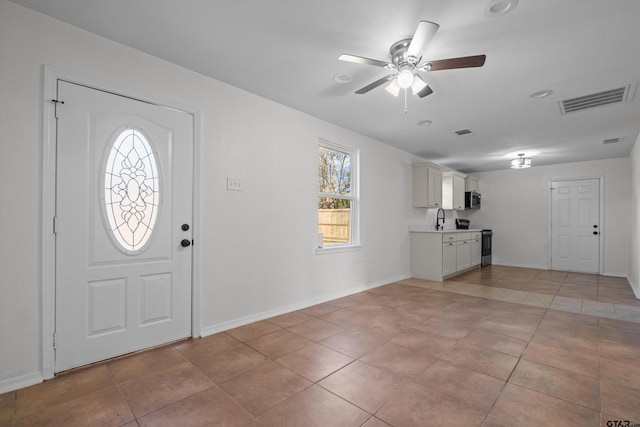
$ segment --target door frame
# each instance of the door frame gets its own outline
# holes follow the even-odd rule
[[[602,175],[598,176],[570,177],[554,178],[548,179],[548,213],[547,217],[548,229],[548,252],[547,267],[550,271],[552,267],[552,211],[552,182],[589,180],[599,180],[599,227],[600,234],[599,243],[599,261],[598,266],[599,270],[598,274],[603,274],[604,270],[604,239],[603,237],[605,229],[604,214],[604,191],[605,177]]]
[[[42,156],[41,265],[41,349],[42,375],[43,379],[54,378],[55,358],[54,342],[55,324],[55,293],[56,253],[54,226],[54,219],[56,211],[56,179],[57,123],[55,116],[57,89],[57,81],[62,80],[143,102],[187,113],[193,117],[193,228],[193,238],[196,243],[192,248],[191,327],[191,336],[195,338],[200,337],[200,260],[201,254],[199,249],[201,222],[200,212],[201,134],[201,112],[197,109],[155,96],[148,96],[131,89],[118,86],[73,72],[45,65],[43,72],[43,88],[42,111],[43,115]]]

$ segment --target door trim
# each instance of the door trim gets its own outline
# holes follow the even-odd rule
[[[605,232],[604,211],[604,184],[605,177],[601,175],[599,176],[593,176],[561,178],[552,178],[548,180],[548,213],[547,217],[548,237],[548,248],[547,269],[551,270],[552,264],[552,223],[552,183],[555,182],[588,180],[599,180],[599,227],[600,231],[599,246],[599,261],[598,266],[599,270],[599,274],[604,274],[604,239],[603,237]]]
[[[73,72],[44,65],[43,82],[42,177],[41,260],[41,367],[43,379],[54,378],[55,358],[54,343],[55,321],[55,280],[56,256],[53,218],[56,212],[56,149],[57,123],[55,119],[56,102],[51,102],[57,97],[57,81],[62,80],[136,100],[188,113],[193,117],[193,212],[194,244],[192,248],[191,333],[193,338],[200,337],[200,262],[201,255],[198,244],[201,240],[200,194],[201,154],[201,112],[197,109],[182,105],[155,96],[150,97],[128,89]]]

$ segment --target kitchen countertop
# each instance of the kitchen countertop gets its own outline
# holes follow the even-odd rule
[[[477,232],[481,232],[483,229],[453,229],[435,230],[435,224],[429,225],[409,225],[409,232],[432,233],[437,233],[441,234],[446,233],[454,233]]]

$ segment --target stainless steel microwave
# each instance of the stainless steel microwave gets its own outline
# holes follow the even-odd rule
[[[481,195],[477,192],[471,191],[469,192],[465,192],[465,209],[477,209],[481,207]]]

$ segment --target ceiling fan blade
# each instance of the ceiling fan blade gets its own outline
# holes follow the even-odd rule
[[[396,74],[391,74],[380,79],[362,88],[355,92],[357,94],[364,94],[377,87],[394,78]]]
[[[482,67],[484,64],[486,59],[486,55],[477,55],[475,56],[471,56],[431,61],[427,63],[427,70],[432,71],[454,69],[461,68],[465,68]]]
[[[418,61],[422,55],[428,44],[433,38],[439,27],[439,25],[435,23],[427,21],[420,21],[415,33],[407,50],[407,57],[411,57],[415,58],[414,63]]]
[[[356,63],[376,66],[383,67],[388,67],[392,65],[387,62],[382,61],[363,57],[347,54],[341,54],[338,59],[344,61]]]

